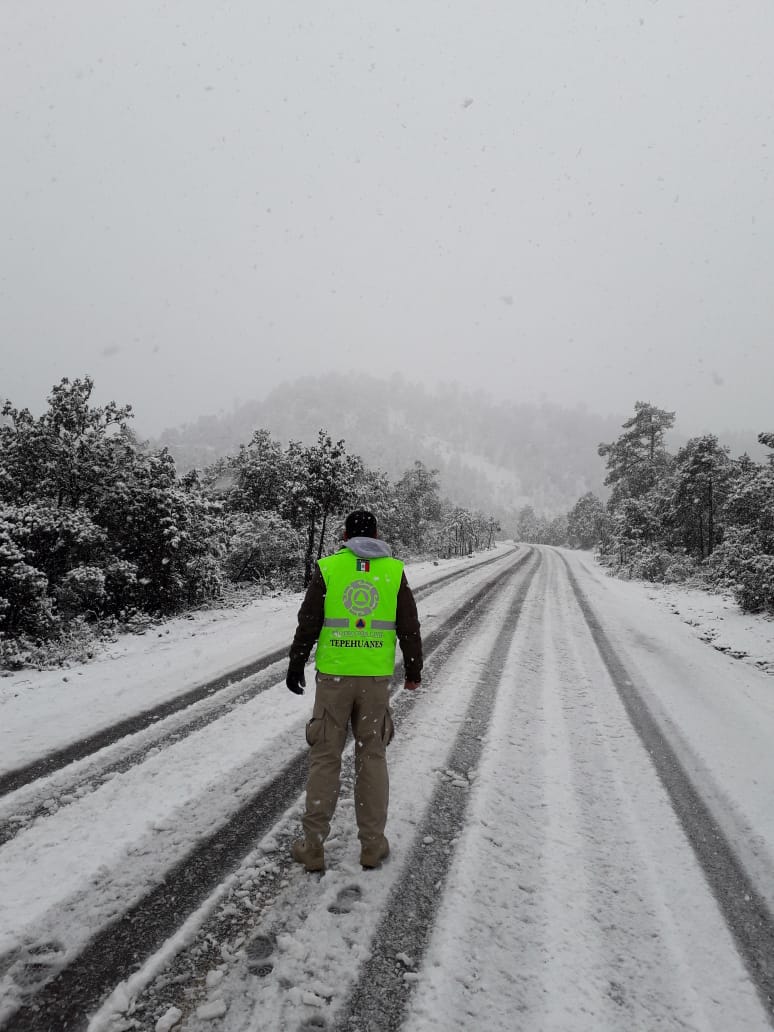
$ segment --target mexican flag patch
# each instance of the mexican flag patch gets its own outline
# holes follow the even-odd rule
[[[357,561],[357,568],[356,566],[358,572],[370,572],[370,560],[358,558]]]

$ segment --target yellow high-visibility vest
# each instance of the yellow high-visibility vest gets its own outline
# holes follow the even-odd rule
[[[396,640],[396,618],[397,598],[403,573],[403,563],[391,557],[360,558],[348,549],[344,548],[333,555],[319,560],[318,564],[326,586],[323,627],[319,636],[316,652],[316,669],[323,673],[345,676],[391,676],[394,671]]]

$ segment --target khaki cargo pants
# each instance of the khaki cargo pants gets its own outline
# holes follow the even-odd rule
[[[317,671],[316,692],[312,718],[306,726],[306,736],[310,751],[305,814],[302,822],[307,842],[321,844],[327,837],[339,794],[341,758],[350,722],[355,740],[355,810],[360,842],[365,845],[379,843],[384,835],[389,797],[386,748],[395,733],[389,706],[389,677],[351,676],[334,676]]]

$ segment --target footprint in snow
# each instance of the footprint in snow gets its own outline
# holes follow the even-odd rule
[[[273,965],[269,960],[276,946],[275,938],[270,935],[257,935],[244,946],[247,957],[247,965],[250,972],[258,977],[265,977],[273,971]]]
[[[64,945],[55,941],[31,945],[20,951],[15,964],[11,968],[12,978],[22,988],[31,988],[47,981],[56,971],[64,956]]]
[[[298,1032],[318,1032],[322,1029],[326,1029],[327,1025],[324,1018],[318,1015],[314,1015],[310,1017],[299,1027]]]
[[[361,899],[362,895],[362,890],[359,885],[354,884],[345,887],[339,891],[336,899],[328,908],[329,912],[333,914],[346,914],[351,912],[353,905]]]

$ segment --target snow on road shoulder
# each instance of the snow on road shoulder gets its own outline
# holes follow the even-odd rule
[[[773,624],[767,617],[743,615],[720,596],[705,595],[683,588],[662,592],[649,584],[586,576],[581,583],[610,641],[718,823],[769,904],[774,907],[774,733],[774,679],[757,664],[733,657],[735,651],[746,652],[741,641],[756,642],[753,651],[759,658],[774,658],[770,641]],[[729,650],[717,651],[698,630],[721,618]],[[570,567],[582,576],[587,558],[565,551]]]
[[[596,563],[590,553],[577,552],[558,549],[570,562],[575,570],[579,568],[597,584],[606,585],[611,594],[634,601],[647,599],[663,612],[672,615],[689,628],[695,637],[716,650],[774,676],[774,616],[763,613],[744,613],[729,593],[709,591],[679,584],[664,584],[641,581],[627,581],[616,578]]]
[[[696,588],[674,585],[647,584],[640,586],[658,606],[681,620],[702,641],[716,650],[774,676],[774,617],[760,613],[756,614],[744,613],[730,595],[722,593],[712,593]]]

